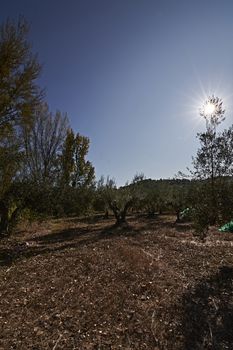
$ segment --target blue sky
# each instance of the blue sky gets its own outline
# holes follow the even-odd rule
[[[114,177],[119,185],[131,180],[135,173],[142,172],[149,178],[165,178],[172,177],[180,170],[185,170],[191,163],[191,158],[196,152],[198,145],[196,133],[204,129],[205,125],[198,115],[198,109],[205,98],[205,94],[215,94],[223,98],[227,118],[222,127],[226,127],[232,123],[233,77],[233,1],[229,0],[157,0],[9,0],[1,5],[0,21],[5,21],[9,17],[15,19],[22,13],[31,25],[30,38],[44,68],[39,83],[46,88],[46,98],[52,111],[57,109],[68,113],[71,125],[75,131],[90,137],[91,141],[89,157],[96,169],[97,178],[102,175]]]

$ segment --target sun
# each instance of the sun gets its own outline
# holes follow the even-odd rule
[[[210,131],[215,132],[216,128],[221,122],[225,120],[225,119],[224,115],[225,111],[223,108],[223,103],[222,99],[217,96],[211,95],[213,96],[209,96],[202,107],[199,111],[200,116],[204,118],[206,122],[206,126],[208,131]]]
[[[205,103],[204,110],[205,115],[210,115],[214,114],[215,110],[216,112],[216,108],[215,104],[214,104],[210,102],[209,101],[206,105]]]

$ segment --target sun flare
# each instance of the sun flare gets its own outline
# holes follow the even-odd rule
[[[210,102],[208,102],[204,107],[204,113],[207,115],[212,115],[215,111],[216,108],[214,104]]]

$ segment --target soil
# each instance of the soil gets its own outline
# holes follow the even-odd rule
[[[40,350],[45,349],[77,349],[81,350],[90,349],[108,350],[119,349],[147,349],[160,350],[181,349],[185,350],[206,349],[224,350],[233,348],[233,234],[218,232],[217,228],[212,227],[205,244],[194,239],[191,225],[187,223],[174,224],[175,217],[163,216],[152,219],[134,216],[129,217],[128,225],[115,228],[113,218],[104,220],[99,216],[91,218],[74,218],[54,220],[22,228],[11,237],[0,240],[0,349]]]

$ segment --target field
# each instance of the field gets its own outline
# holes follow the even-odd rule
[[[193,238],[190,224],[174,224],[174,216],[162,216],[152,219],[134,216],[129,217],[129,225],[121,228],[115,227],[113,218],[105,220],[98,216],[91,218],[76,218],[54,220],[21,228],[17,234],[0,242],[0,349],[38,350],[43,349],[97,349],[101,350],[114,349],[167,349],[185,349],[189,350],[202,349],[233,349],[233,337],[233,234],[219,233],[215,227],[211,227],[207,241],[203,244]]]

